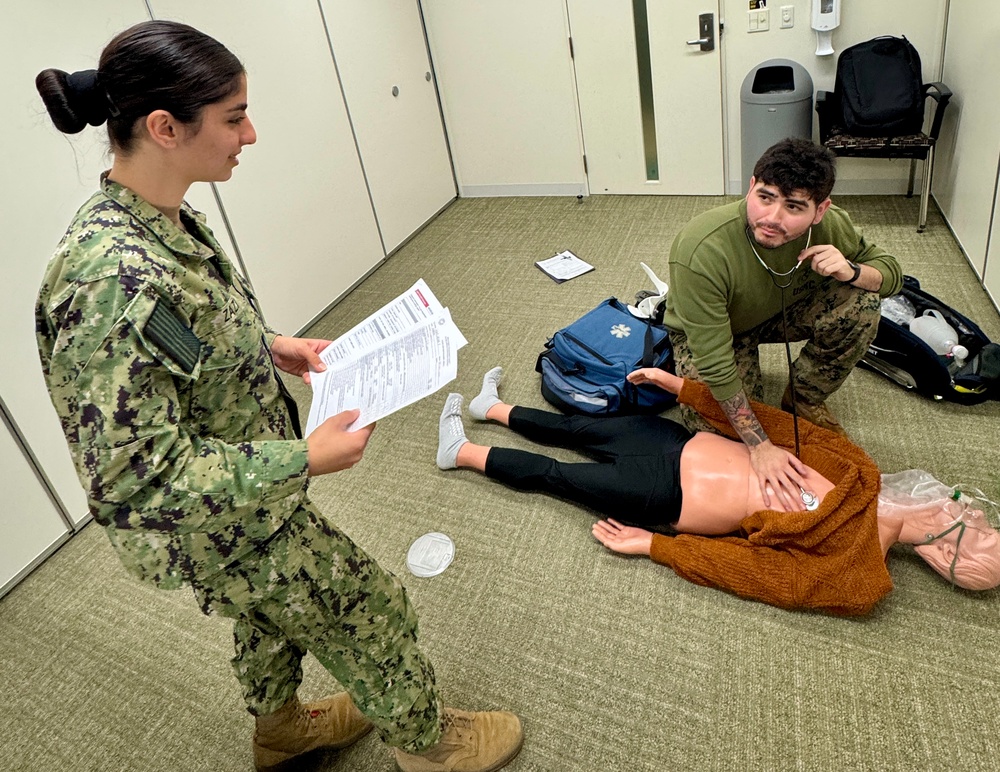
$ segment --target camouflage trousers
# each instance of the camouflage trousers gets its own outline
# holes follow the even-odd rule
[[[430,662],[417,645],[417,616],[399,579],[385,570],[307,504],[296,512],[255,559],[244,561],[195,585],[195,592],[205,611],[233,618],[236,654],[232,662],[251,714],[265,715],[277,710],[294,694],[302,679],[301,661],[306,652],[311,652],[348,692],[357,706],[375,725],[385,743],[413,753],[428,749],[440,739],[442,704]]]
[[[815,405],[822,403],[841,386],[876,336],[880,314],[880,298],[878,293],[865,291],[831,280],[817,291],[786,306],[789,342],[807,340],[793,364],[793,380],[798,401]],[[781,313],[750,330],[733,338],[733,347],[737,371],[748,399],[763,402],[763,386],[758,346],[765,343],[784,343],[785,339]],[[701,380],[685,334],[671,331],[670,338],[674,353],[677,376]],[[681,419],[690,431],[717,431],[690,406],[681,404]]]

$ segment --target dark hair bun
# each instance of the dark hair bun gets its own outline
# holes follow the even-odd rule
[[[109,103],[105,90],[101,87],[97,70],[85,70],[69,74],[61,70],[47,69],[38,74],[35,81],[37,89],[55,126],[61,131],[68,134],[79,133],[86,125],[99,126],[109,118]]]

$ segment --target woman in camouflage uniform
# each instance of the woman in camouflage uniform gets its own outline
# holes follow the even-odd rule
[[[41,72],[35,82],[57,129],[70,134],[107,121],[114,166],[101,177],[100,189],[77,213],[46,270],[36,307],[37,339],[44,375],[90,507],[129,572],[166,590],[191,585],[203,611],[233,618],[236,650],[233,665],[256,724],[253,747],[257,768],[271,767],[317,747],[345,747],[376,727],[404,770],[497,770],[518,752],[523,737],[519,719],[511,713],[468,713],[443,707],[430,663],[417,644],[417,618],[400,582],[325,520],[308,498],[308,477],[346,469],[359,461],[374,426],[348,433],[357,411],[337,415],[300,440],[294,405],[274,368],[308,379],[309,368],[323,368],[318,355],[329,341],[283,337],[264,325],[249,285],[236,272],[201,215],[182,201],[192,182],[229,180],[243,147],[257,140],[247,110],[247,80],[242,64],[219,42],[183,24],[153,20],[125,30],[106,46],[97,69],[70,74],[52,69]],[[296,698],[302,656],[310,650],[347,691],[319,703],[302,706]]]

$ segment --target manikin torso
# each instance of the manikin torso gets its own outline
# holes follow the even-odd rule
[[[750,452],[746,445],[708,432],[697,432],[683,448],[680,464],[682,499],[681,513],[676,526],[677,531],[707,534],[723,534],[736,530],[740,521],[749,514],[766,509],[778,511],[801,511],[805,507],[798,502],[792,507],[785,507],[777,495],[770,494],[770,505],[765,505],[757,477],[750,464]],[[806,489],[820,500],[836,486],[813,469],[806,467]],[[685,523],[698,522],[689,529]]]

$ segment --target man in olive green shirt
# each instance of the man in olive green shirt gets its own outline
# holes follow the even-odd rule
[[[782,303],[786,310],[788,340],[807,340],[794,365],[794,396],[800,416],[843,435],[844,431],[824,402],[842,384],[877,333],[881,298],[899,292],[903,272],[895,258],[864,239],[845,212],[832,204],[829,196],[835,180],[834,158],[829,151],[806,140],[786,139],[769,148],[757,163],[746,200],[713,209],[693,219],[677,236],[670,251],[670,286],[663,323],[669,327],[679,375],[705,382],[749,450],[766,505],[775,494],[786,507],[799,500],[805,467],[794,456],[771,443],[751,407],[750,400],[764,400],[757,345],[786,340],[782,322]],[[683,419],[691,430],[712,430],[690,411],[684,411]],[[792,395],[787,388],[781,405],[790,410]]]

